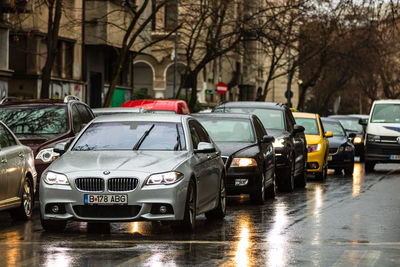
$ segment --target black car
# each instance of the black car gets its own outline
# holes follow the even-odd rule
[[[368,115],[332,115],[327,117],[334,119],[339,120],[348,135],[354,132],[355,136],[352,140],[353,145],[354,143],[355,151],[355,156],[361,157],[360,158],[360,162],[364,162],[364,144],[365,130],[364,128],[359,122],[360,119],[368,118]]]
[[[306,184],[306,175],[307,151],[306,142],[304,134],[304,127],[297,125],[290,109],[285,105],[276,103],[260,102],[255,102],[249,101],[247,102],[226,102],[216,107],[212,112],[247,113],[254,114],[259,118],[269,134],[275,138],[274,146],[276,159],[275,163],[277,175],[277,184],[279,190],[289,192],[293,191],[295,184],[303,188]]]
[[[343,169],[346,175],[352,175],[354,167],[354,158],[355,150],[354,146],[350,140],[355,137],[355,133],[347,134],[345,130],[340,121],[334,119],[326,118],[321,118],[322,123],[325,130],[333,133],[333,136],[329,138],[329,149],[328,164],[328,168],[335,170],[335,173],[341,174]]]
[[[252,202],[262,204],[266,198],[273,198],[275,195],[275,156],[272,144],[274,140],[273,136],[268,136],[261,122],[257,116],[249,114],[232,114],[210,113],[192,114],[202,124],[218,147],[221,151],[226,168],[227,173],[226,182],[227,192],[230,194],[250,194]]]

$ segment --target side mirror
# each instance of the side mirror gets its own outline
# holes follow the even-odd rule
[[[61,143],[57,143],[54,148],[53,151],[60,154],[61,155],[65,153],[67,149],[68,145],[68,142],[59,142]]]
[[[358,122],[360,124],[364,126],[367,126],[368,122],[368,118],[360,118]]]
[[[261,141],[261,143],[267,143],[265,144],[273,143],[275,140],[276,139],[272,136],[268,135],[264,135]]]
[[[293,133],[295,134],[298,133],[304,132],[305,128],[303,126],[295,124],[294,127]]]
[[[330,138],[328,137],[333,137],[333,133],[331,131],[327,131],[326,133],[325,131],[325,137]]]
[[[355,133],[351,133],[348,135],[351,139],[352,138],[356,137],[356,134]]]
[[[197,149],[194,149],[194,153],[211,153],[216,152],[216,149],[212,143],[204,142],[200,142]]]

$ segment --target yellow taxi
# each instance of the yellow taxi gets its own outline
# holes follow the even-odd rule
[[[296,124],[303,126],[305,129],[304,133],[306,138],[308,155],[307,156],[307,172],[315,174],[315,178],[323,180],[326,178],[328,165],[329,143],[328,138],[333,136],[332,132],[325,132],[319,115],[318,114],[299,112],[293,112],[293,115],[296,121]]]

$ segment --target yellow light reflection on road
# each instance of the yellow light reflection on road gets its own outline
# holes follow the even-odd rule
[[[315,231],[313,241],[312,239],[312,244],[315,245],[319,245],[320,243],[320,230],[322,226],[321,225],[321,218],[320,214],[321,212],[321,208],[323,204],[323,190],[322,185],[318,185],[315,189],[315,197],[314,195],[315,201],[315,205],[313,211],[313,217],[315,220],[315,227],[313,227]]]
[[[359,195],[360,194],[362,175],[362,167],[360,163],[356,163],[354,164],[353,181],[353,185],[352,196],[355,197]]]
[[[275,209],[274,223],[271,230],[268,234],[268,241],[269,245],[268,250],[268,266],[286,266],[286,260],[285,253],[287,248],[285,246],[286,241],[285,228],[288,222],[288,217],[286,213],[287,206],[283,205],[277,205]]]
[[[250,266],[249,248],[250,246],[250,238],[251,236],[249,228],[249,220],[248,216],[241,216],[239,219],[239,224],[238,224],[240,228],[239,240],[237,246],[234,260],[237,266]]]
[[[143,230],[143,223],[139,222],[133,222],[129,224],[129,232],[133,234],[136,233],[141,233]]]

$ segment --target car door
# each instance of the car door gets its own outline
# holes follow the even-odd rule
[[[264,169],[265,174],[266,184],[270,184],[272,181],[273,176],[274,172],[275,163],[274,158],[274,152],[272,143],[268,144],[260,142],[263,138],[263,136],[267,135],[267,133],[260,120],[256,117],[255,117],[253,121],[254,126],[257,137],[257,140],[260,144],[260,153],[262,154],[265,168]]]
[[[212,153],[195,153],[196,163],[194,169],[197,180],[197,188],[198,210],[200,213],[204,210],[208,210],[209,206],[216,197],[219,191],[219,182],[218,155],[214,152]],[[193,147],[195,150],[200,142],[206,142],[211,143],[211,140],[206,131],[198,122],[194,120],[190,120],[189,124],[192,140]]]
[[[23,147],[19,145],[13,136],[7,128],[0,124],[0,134],[2,137],[0,143],[2,149],[3,155],[1,161],[2,166],[1,167],[4,171],[5,180],[6,186],[5,199],[11,200],[11,199],[19,196],[20,185],[23,173],[23,157],[24,159]]]
[[[295,154],[295,173],[298,174],[297,172],[303,170],[304,166],[305,166],[305,162],[307,159],[305,156],[305,145],[306,147],[304,133],[294,133],[294,130],[295,120],[290,110],[288,110],[284,113],[286,113],[287,124],[290,125],[290,132],[292,133],[294,146]]]

